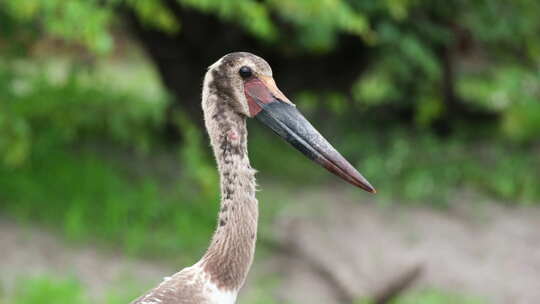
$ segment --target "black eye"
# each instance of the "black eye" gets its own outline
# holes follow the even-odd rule
[[[246,66],[244,66],[240,68],[239,73],[241,77],[245,79],[246,78],[250,77],[252,75],[252,71],[250,67]]]

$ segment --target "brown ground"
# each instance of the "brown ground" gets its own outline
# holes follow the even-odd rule
[[[281,229],[281,236],[294,238],[306,254],[334,270],[339,280],[353,293],[360,296],[369,295],[394,277],[418,264],[423,265],[423,273],[415,288],[437,288],[462,294],[477,295],[493,303],[533,304],[540,303],[540,208],[512,208],[494,203],[484,203],[471,195],[463,195],[452,202],[449,210],[437,210],[426,208],[379,207],[371,203],[358,203],[350,196],[321,192],[302,197],[301,201],[310,201],[311,205],[298,205],[296,214],[311,213],[311,217],[298,220],[285,219],[281,227],[291,227],[291,221],[293,229]],[[323,285],[304,264],[293,261],[284,267],[286,271],[282,292],[296,303],[337,303],[332,298],[333,292]],[[316,209],[318,213],[307,211]]]
[[[484,204],[476,197],[463,195],[455,200],[447,211],[416,207],[401,208],[354,201],[367,196],[326,189],[310,192],[305,190],[293,196],[295,204],[284,209],[275,228],[279,238],[295,242],[306,256],[330,269],[346,288],[360,297],[370,294],[397,274],[419,263],[423,266],[423,274],[413,289],[434,288],[483,297],[493,303],[533,304],[540,303],[540,208],[512,208],[492,203]],[[49,233],[4,220],[0,222],[0,279],[6,290],[10,289],[17,277],[39,274],[73,274],[89,287],[92,294],[99,294],[123,278],[129,278],[142,286],[148,286],[158,282],[177,268],[159,263],[134,260],[123,256],[98,252],[90,246],[69,247]],[[282,277],[275,293],[278,297],[291,303],[337,303],[334,290],[303,261],[279,254],[268,259],[257,261],[245,291],[252,294],[254,280],[275,273]]]

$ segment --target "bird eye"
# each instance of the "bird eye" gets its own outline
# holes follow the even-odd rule
[[[250,77],[252,75],[252,71],[250,67],[246,66],[244,66],[240,68],[239,73],[241,77],[245,79],[246,78]]]

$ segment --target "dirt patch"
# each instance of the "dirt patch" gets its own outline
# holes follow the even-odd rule
[[[296,200],[298,204],[284,213],[298,216],[283,216],[278,230],[282,238],[293,238],[303,252],[332,270],[345,287],[360,297],[364,297],[415,265],[423,264],[423,273],[415,289],[434,288],[481,297],[491,303],[540,303],[540,209],[509,207],[494,203],[481,203],[481,199],[472,195],[462,195],[451,202],[449,209],[437,210],[429,208],[388,206],[383,208],[372,202],[358,201],[359,195],[349,196],[331,191],[323,192],[319,191],[310,195],[300,194]],[[337,303],[332,293],[320,278],[314,280],[314,273],[301,261],[289,259],[285,267],[286,271],[283,294],[296,303]]]

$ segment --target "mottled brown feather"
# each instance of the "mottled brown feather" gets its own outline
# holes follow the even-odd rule
[[[203,304],[232,303],[243,284],[253,260],[257,233],[258,205],[255,195],[256,188],[255,171],[250,164],[247,152],[247,140],[246,117],[249,113],[247,102],[243,92],[243,86],[236,70],[245,65],[249,65],[257,74],[271,76],[271,69],[264,60],[250,53],[240,52],[228,54],[210,67],[205,77],[202,102],[206,128],[208,132],[220,175],[221,203],[216,229],[209,247],[200,261],[193,266],[186,268],[167,279],[146,294],[135,300],[132,304]],[[221,300],[221,293],[229,295],[225,300]],[[216,298],[216,289],[220,295]]]

